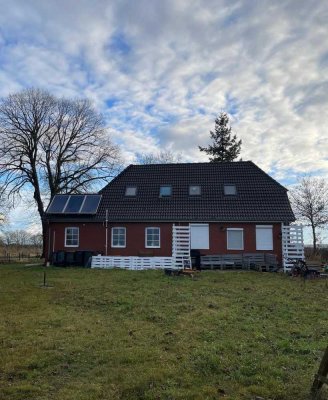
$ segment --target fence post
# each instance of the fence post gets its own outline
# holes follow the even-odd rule
[[[317,398],[317,396],[320,390],[324,383],[328,384],[328,376],[327,378],[328,372],[328,345],[323,356],[319,367],[318,372],[315,376],[315,377],[311,390],[311,394],[313,399]]]

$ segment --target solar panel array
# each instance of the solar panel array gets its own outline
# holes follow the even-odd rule
[[[48,208],[47,213],[50,214],[94,214],[97,212],[99,204],[101,199],[101,195],[55,195],[51,203]]]

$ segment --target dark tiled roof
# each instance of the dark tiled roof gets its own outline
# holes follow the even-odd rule
[[[130,165],[100,192],[103,196],[95,219],[105,220],[105,210],[108,209],[108,221],[193,221],[206,222],[210,221],[233,222],[289,222],[295,219],[287,197],[287,190],[253,163],[249,161],[242,162],[215,163],[164,164],[154,165]],[[172,197],[159,198],[159,189],[161,185],[172,185]],[[236,184],[237,196],[224,196],[223,188],[224,184]],[[189,185],[201,185],[201,196],[189,196]],[[125,196],[125,190],[127,186],[137,186],[137,194],[134,198]]]

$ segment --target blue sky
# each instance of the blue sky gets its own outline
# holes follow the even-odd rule
[[[198,145],[207,145],[216,114],[222,110],[229,111],[234,132],[243,140],[242,159],[253,161],[285,185],[292,184],[300,174],[309,173],[321,176],[328,176],[328,142],[327,138],[328,114],[328,2],[319,0],[249,1],[200,0],[108,1],[61,0],[53,1],[0,1],[0,97],[30,86],[36,86],[48,89],[56,95],[89,97],[105,116],[113,141],[120,144],[126,164],[134,161],[135,153],[156,151],[160,147],[181,153],[184,161],[205,161],[206,156],[198,151]]]

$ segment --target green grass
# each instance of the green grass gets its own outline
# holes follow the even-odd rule
[[[51,268],[47,270],[49,288],[42,288],[43,271],[42,267],[0,266],[0,399],[12,400],[51,399],[61,400],[130,399],[253,399],[259,396],[265,399],[307,400],[310,387],[328,340],[327,308],[328,304],[328,281],[313,280],[305,282],[278,274],[247,272],[202,272],[193,280],[187,277],[167,277],[160,271],[130,271]]]

